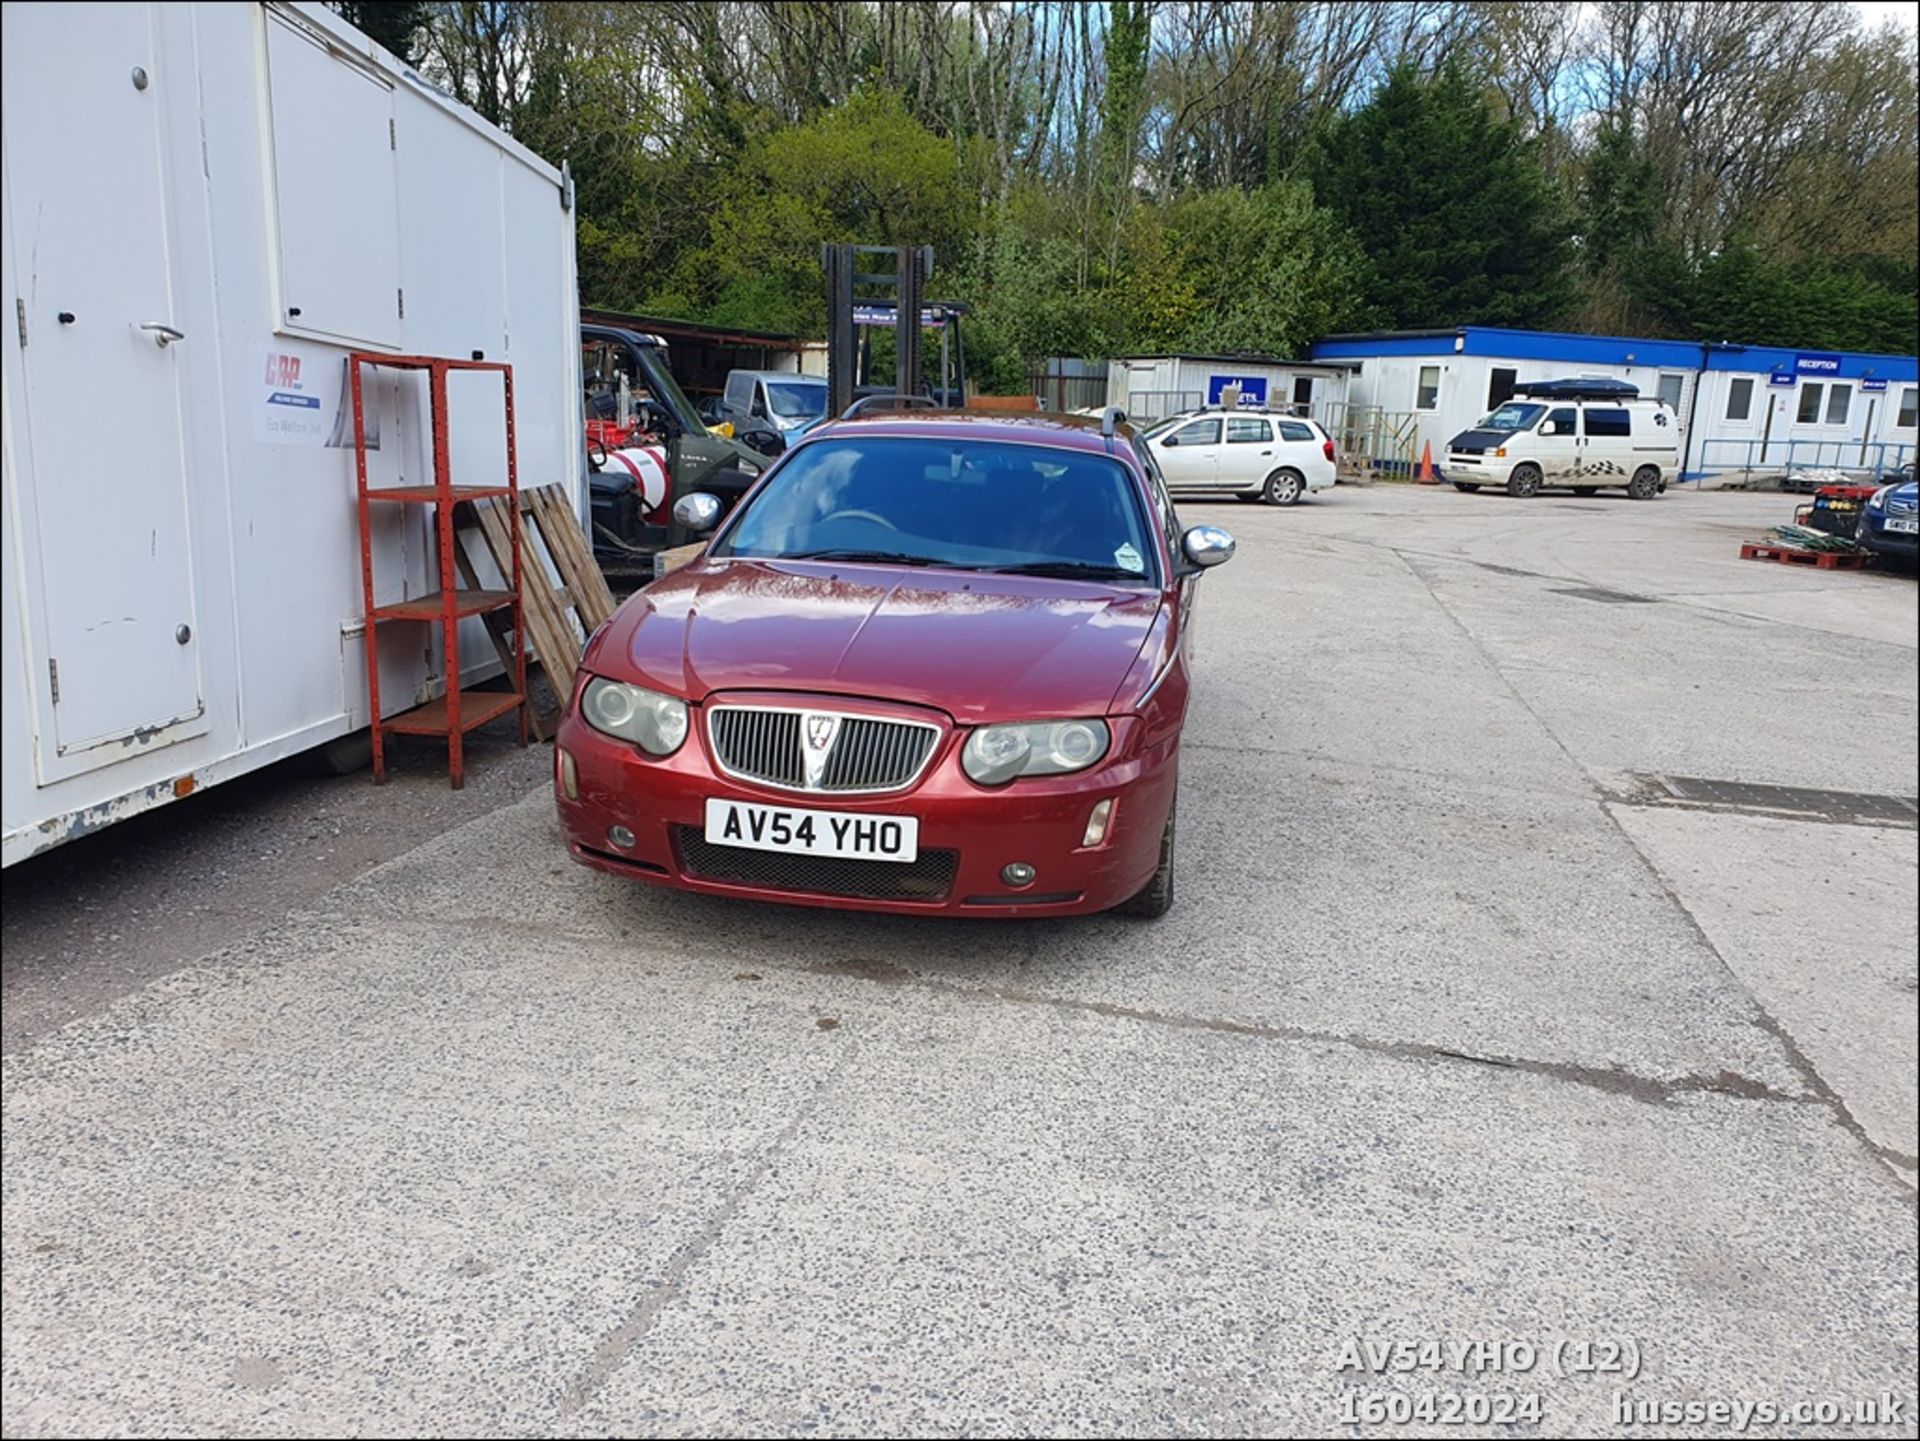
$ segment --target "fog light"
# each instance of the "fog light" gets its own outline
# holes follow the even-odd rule
[[[1004,866],[1001,873],[1002,881],[1012,887],[1024,887],[1032,883],[1036,875],[1035,868],[1030,864],[1014,862]]]
[[[1112,811],[1113,803],[1112,797],[1101,801],[1092,809],[1083,838],[1083,847],[1092,847],[1102,844],[1105,838]]]
[[[610,827],[607,833],[608,841],[618,849],[629,849],[635,844],[636,836],[629,828],[617,824]]]
[[[576,767],[573,757],[563,749],[556,747],[556,763],[558,784],[565,797],[570,800],[578,800],[578,788]]]

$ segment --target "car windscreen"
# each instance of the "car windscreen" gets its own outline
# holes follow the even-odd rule
[[[766,385],[769,406],[774,414],[782,418],[814,418],[824,413],[827,401],[827,386],[820,384],[768,381]]]
[[[1510,402],[1502,405],[1479,422],[1476,428],[1514,432],[1530,428],[1546,410],[1546,406],[1538,403]]]
[[[795,451],[776,469],[708,551],[711,556],[774,559],[829,559],[1044,575],[1125,584],[1157,583],[1157,560],[1138,488],[1130,471],[1110,456],[1011,441],[855,436],[816,439]]]

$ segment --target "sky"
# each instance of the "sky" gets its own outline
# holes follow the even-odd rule
[[[1911,32],[1920,26],[1920,5],[1913,0],[1854,0],[1853,6],[1870,28],[1876,28],[1885,21],[1893,20]]]

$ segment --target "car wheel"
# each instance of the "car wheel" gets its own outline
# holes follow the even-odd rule
[[[1472,482],[1457,482],[1452,482],[1455,489],[1460,492],[1469,494],[1476,493],[1481,489],[1481,484]]]
[[[1170,806],[1161,841],[1158,867],[1145,887],[1112,910],[1117,914],[1140,919],[1158,919],[1170,911],[1174,898],[1174,860],[1177,802],[1177,792],[1174,802]]]
[[[1524,463],[1514,469],[1506,486],[1507,494],[1517,498],[1524,498],[1536,495],[1540,489],[1542,478],[1542,472],[1538,466],[1530,463]]]
[[[1627,488],[1627,493],[1632,499],[1641,500],[1654,498],[1661,489],[1661,477],[1658,468],[1651,466],[1643,466],[1634,474]]]
[[[1574,487],[1574,495],[1582,497],[1590,497],[1597,494],[1598,487],[1584,486],[1586,487]]]
[[[1289,469],[1280,469],[1267,478],[1263,494],[1266,502],[1273,505],[1286,506],[1296,504],[1304,489],[1304,478],[1296,471]]]

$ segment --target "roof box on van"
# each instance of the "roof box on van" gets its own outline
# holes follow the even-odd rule
[[[1639,398],[1639,388],[1631,383],[1601,378],[1577,378],[1519,383],[1514,386],[1514,394],[1549,400],[1630,400]]]

